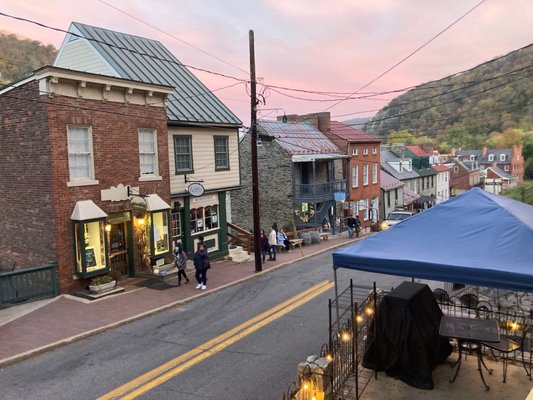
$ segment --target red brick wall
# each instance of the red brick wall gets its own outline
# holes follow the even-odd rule
[[[92,200],[107,213],[129,208],[129,201],[115,202],[101,201],[101,191],[120,184],[138,186],[142,193],[156,193],[170,204],[167,124],[166,111],[161,108],[61,97],[49,98],[45,96],[37,97],[36,84],[32,83],[32,93],[24,92],[38,102],[22,101],[12,105],[13,99],[0,95],[0,115],[13,121],[10,125],[2,124],[1,147],[10,146],[10,167],[13,171],[17,165],[18,175],[14,173],[0,177],[1,189],[12,186],[14,180],[20,186],[15,193],[11,190],[9,202],[13,209],[6,221],[10,228],[8,237],[3,240],[1,252],[5,254],[17,249],[26,253],[41,253],[45,254],[19,256],[25,266],[56,260],[58,264],[59,284],[61,292],[78,290],[86,286],[87,280],[74,280],[74,257],[71,215],[77,200]],[[99,185],[69,187],[67,128],[68,124],[91,125],[92,131],[95,179],[99,181]],[[138,128],[157,128],[159,174],[164,178],[160,181],[139,182],[140,173],[138,143]],[[20,233],[12,225],[29,226]],[[48,103],[47,114],[41,102]],[[28,177],[24,182],[17,176]],[[20,115],[15,121],[11,115]],[[4,139],[6,130],[8,139]],[[3,108],[4,103],[9,109]]]
[[[352,155],[352,149],[358,148],[358,156],[352,156],[350,160],[350,167],[348,184],[350,189],[350,201],[356,201],[365,199],[369,199],[369,206],[372,207],[372,198],[377,197],[381,203],[380,188],[380,147],[379,143],[350,143],[348,155]],[[352,188],[352,166],[358,166],[358,188]],[[368,164],[368,185],[363,185],[363,166]],[[365,226],[371,226],[372,220],[364,221],[365,210],[360,210],[359,215],[361,220]],[[373,164],[377,163],[377,183],[373,183]],[[368,149],[368,155],[363,155],[363,150],[364,148]],[[375,146],[377,154],[372,154],[372,150]]]
[[[46,109],[46,101],[42,102],[38,100],[38,87],[35,81],[0,95],[0,196],[2,233],[0,237],[0,269],[10,269],[16,263],[17,269],[46,264],[47,262],[56,260],[54,232],[54,216],[52,200],[51,175],[50,171],[51,161]]]

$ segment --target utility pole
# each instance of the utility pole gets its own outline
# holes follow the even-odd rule
[[[249,30],[250,65],[251,104],[251,153],[252,175],[252,193],[253,215],[253,237],[255,261],[255,272],[262,272],[262,265],[260,243],[259,237],[260,227],[259,194],[258,165],[257,152],[257,110],[256,87],[255,59],[254,40],[254,34],[253,30]]]

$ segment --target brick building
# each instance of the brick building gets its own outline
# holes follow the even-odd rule
[[[368,227],[382,219],[380,204],[380,149],[381,139],[358,130],[337,121],[331,121],[329,129],[326,133],[327,137],[335,143],[349,158],[349,163],[344,168],[348,183],[348,201],[344,213],[345,217],[358,214],[364,227]]]
[[[167,129],[165,104],[172,87],[49,67],[36,70],[33,76],[13,84],[0,92],[0,202],[3,206],[3,233],[0,237],[0,251],[1,267],[15,265],[19,269],[56,261],[59,287],[62,292],[80,290],[86,286],[90,277],[106,273],[116,267],[119,274],[132,274],[145,271],[153,261],[170,255],[170,198]],[[132,213],[132,197],[147,211],[145,215]],[[145,198],[129,196],[128,190],[150,196]]]

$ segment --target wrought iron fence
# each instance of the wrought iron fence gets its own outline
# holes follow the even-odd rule
[[[376,306],[380,293],[375,287],[353,285],[351,280],[350,285],[338,294],[336,298],[330,299],[328,304],[329,316],[329,333],[328,342],[323,345],[320,351],[317,362],[310,362],[318,365],[319,360],[326,360],[327,367],[317,369],[318,372],[311,368],[300,373],[298,382],[292,382],[287,391],[283,396],[283,400],[313,398],[312,382],[319,383],[319,389],[328,394],[326,398],[347,400],[360,398],[374,371],[366,369],[361,366],[361,360],[365,349],[368,330],[373,324]]]
[[[17,303],[40,298],[53,297],[58,295],[57,276],[57,265],[54,261],[47,264],[48,265],[0,273],[0,305]]]

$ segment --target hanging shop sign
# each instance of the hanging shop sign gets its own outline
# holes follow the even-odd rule
[[[205,191],[205,189],[202,184],[198,183],[192,183],[187,187],[188,192],[191,196],[198,197],[203,195]]]

